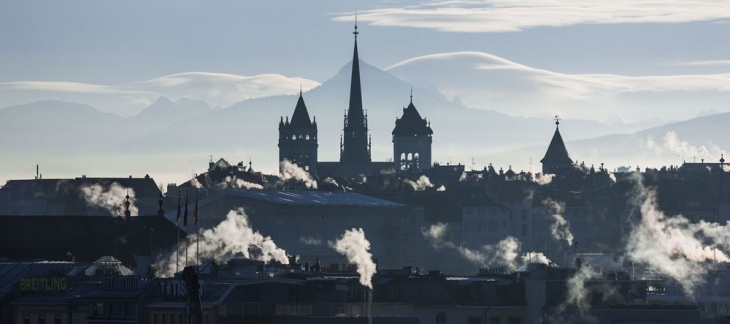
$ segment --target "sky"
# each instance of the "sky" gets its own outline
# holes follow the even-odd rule
[[[608,123],[633,123],[648,119],[679,120],[730,110],[730,42],[730,2],[710,0],[599,1],[573,0],[392,1],[294,0],[268,1],[155,1],[73,0],[65,1],[7,0],[0,2],[0,107],[54,99],[88,104],[101,111],[131,117],[161,96],[202,100],[219,110],[242,100],[309,90],[326,81],[352,58],[352,30],[357,15],[360,59],[420,86],[436,89],[448,98],[475,109],[493,109],[509,115],[549,119],[558,114],[567,119],[591,119]]]

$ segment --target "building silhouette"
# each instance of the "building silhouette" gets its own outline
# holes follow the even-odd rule
[[[559,130],[559,119],[556,115],[556,129],[545,155],[540,161],[542,164],[542,172],[545,174],[555,174],[560,175],[573,168],[573,162],[569,155]]]
[[[431,152],[432,136],[433,132],[425,118],[421,117],[413,103],[412,93],[411,100],[407,108],[403,108],[403,114],[401,118],[396,120],[396,126],[392,132],[393,140],[393,155],[394,167],[399,171],[418,171],[427,169],[431,167]]]
[[[290,122],[287,115],[286,121],[282,118],[279,124],[279,140],[278,144],[279,150],[279,160],[282,161],[286,160],[297,165],[308,172],[313,175],[317,175],[317,153],[318,147],[316,118],[311,120],[300,89],[299,97]]]

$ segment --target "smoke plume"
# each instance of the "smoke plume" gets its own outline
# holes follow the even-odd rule
[[[129,209],[131,216],[138,216],[139,212],[138,208],[135,205],[135,193],[133,189],[124,187],[115,182],[106,188],[98,184],[81,187],[81,195],[86,202],[88,204],[106,209],[114,216],[124,216],[126,196],[129,195],[129,200],[130,204]]]
[[[346,256],[349,262],[357,266],[357,271],[360,275],[360,283],[372,289],[372,278],[376,272],[376,266],[372,259],[372,254],[369,252],[370,248],[370,243],[365,237],[364,231],[361,228],[357,229],[354,228],[345,232],[340,239],[335,242],[330,242],[330,244],[337,252]]]
[[[538,173],[536,174],[532,174],[532,181],[538,184],[539,185],[547,185],[551,183],[555,175],[553,174],[542,174]]]
[[[485,245],[478,249],[472,249],[458,245],[446,239],[448,229],[448,225],[443,223],[436,223],[427,228],[422,228],[422,234],[431,244],[436,250],[444,247],[457,250],[464,258],[473,263],[483,267],[494,266],[504,266],[513,269],[519,266],[518,259],[525,261],[528,259],[524,254],[520,259],[520,252],[521,244],[515,237],[508,236],[500,241],[493,245]]]
[[[227,261],[233,256],[240,253],[247,258],[251,258],[266,262],[273,260],[283,264],[288,264],[288,259],[285,251],[277,247],[273,240],[269,237],[265,237],[258,232],[253,230],[242,208],[228,213],[225,220],[213,228],[202,231],[197,235],[193,233],[189,234],[184,242],[178,247],[177,251],[173,251],[159,258],[155,265],[158,277],[169,277],[173,275],[177,264],[177,269],[183,269],[186,264],[198,264],[210,260],[219,263]],[[199,247],[199,254],[196,259],[196,251]],[[176,253],[180,253],[179,263]]]
[[[423,191],[428,188],[430,188],[434,186],[430,181],[430,180],[427,176],[423,175],[422,175],[415,181],[406,178],[402,181],[407,185],[409,186],[415,191]]]
[[[287,160],[280,161],[280,172],[279,177],[283,180],[288,180],[292,179],[304,183],[307,189],[317,189],[317,183],[311,176],[308,172],[297,165],[292,163]]]
[[[556,201],[550,198],[544,199],[542,204],[550,210],[550,216],[552,220],[550,227],[551,234],[553,238],[560,241],[565,240],[569,246],[572,246],[574,238],[570,230],[570,224],[562,215],[565,209],[564,204]]]
[[[722,252],[730,250],[730,222],[724,225],[702,221],[695,223],[680,215],[668,217],[659,209],[656,200],[656,189],[644,187],[640,179],[635,179],[636,183],[637,202],[640,206],[641,219],[633,227],[627,243],[626,250],[627,256],[632,260],[638,263],[647,265],[653,270],[660,274],[671,278],[678,282],[687,294],[693,295],[698,285],[704,281],[705,276],[712,267],[710,260],[728,261],[728,257]]]

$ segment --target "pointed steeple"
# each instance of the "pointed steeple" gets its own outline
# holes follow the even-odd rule
[[[355,38],[352,66],[350,94],[350,99],[348,108],[344,123],[344,131],[340,162],[347,163],[367,163],[371,162],[371,156],[368,147],[368,138],[367,117],[364,113],[362,102],[359,62],[357,43],[357,36],[359,33],[357,30],[357,24],[355,24],[355,29],[353,33]]]
[[[559,117],[555,116],[556,129],[545,155],[540,161],[543,165],[543,173],[554,173],[555,169],[563,168],[572,166],[573,162],[569,155],[559,130]]]
[[[291,127],[293,128],[308,127],[312,125],[309,114],[302,95],[300,90],[300,95],[290,122]]]

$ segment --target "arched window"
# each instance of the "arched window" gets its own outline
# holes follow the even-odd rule
[[[310,137],[308,133],[305,137],[306,140],[310,140]]]
[[[292,135],[292,140],[296,140],[296,135]]]

